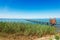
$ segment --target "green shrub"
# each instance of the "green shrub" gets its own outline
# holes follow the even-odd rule
[[[55,39],[58,40],[60,40],[60,36],[59,35],[55,35]]]

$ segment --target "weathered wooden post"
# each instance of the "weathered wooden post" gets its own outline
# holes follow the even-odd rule
[[[50,19],[50,25],[53,26],[56,24],[56,19],[54,18],[52,19]]]

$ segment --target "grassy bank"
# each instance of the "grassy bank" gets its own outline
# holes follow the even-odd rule
[[[29,35],[34,36],[34,35],[38,36],[42,37],[41,36],[49,34],[54,34],[55,32],[55,27],[47,25],[34,24],[28,23],[23,23],[11,22],[0,22],[0,33],[2,33],[13,34],[18,33],[22,35],[29,36]]]

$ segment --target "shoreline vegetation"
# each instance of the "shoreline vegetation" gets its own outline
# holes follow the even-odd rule
[[[25,38],[30,38],[31,39],[33,36],[34,38],[39,38],[39,37],[46,36],[46,35],[52,35],[56,33],[56,28],[54,26],[50,26],[50,25],[40,25],[40,24],[32,24],[32,23],[20,23],[20,22],[0,22],[0,37],[6,37],[6,38],[9,38],[10,37],[11,38],[11,36],[14,37],[16,40],[19,40],[19,38],[22,38],[22,39],[20,39],[20,40],[23,40],[24,37],[24,40],[26,39],[26,40],[29,40]],[[16,39],[16,36],[20,36]],[[12,40],[12,39],[11,39]]]

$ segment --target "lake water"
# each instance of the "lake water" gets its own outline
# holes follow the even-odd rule
[[[0,21],[7,22],[24,22],[25,23],[27,22],[34,23],[26,20],[28,19],[9,19],[5,18],[0,18]],[[30,20],[41,22],[48,22],[49,24],[49,19],[29,19]],[[60,24],[60,18],[57,18],[56,20],[56,24]]]

